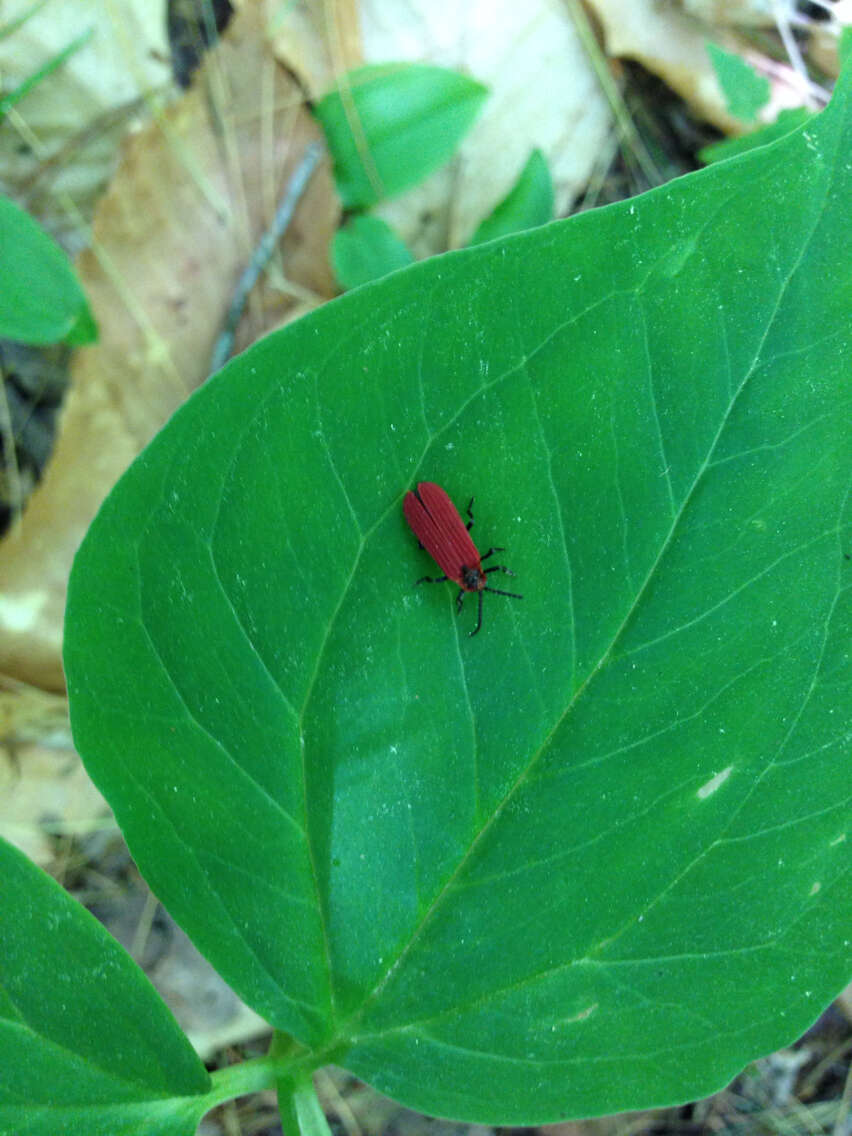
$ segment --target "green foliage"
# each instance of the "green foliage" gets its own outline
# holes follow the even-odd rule
[[[364,67],[348,73],[339,89],[323,97],[314,110],[323,127],[334,162],[336,185],[346,208],[368,207],[415,184],[446,162],[478,114],[488,90],[470,78],[450,70],[419,64],[389,64]]]
[[[3,900],[0,906],[0,1046],[3,1073],[0,1083],[0,1133],[85,1133],[89,1136],[138,1132],[192,1133],[206,1108],[189,1099],[210,1089],[209,1076],[170,1013],[144,975],[94,918],[13,847],[0,840],[0,872]]]
[[[705,147],[698,154],[700,160],[706,164],[738,156],[758,147],[772,143],[788,134],[794,129],[806,124],[812,116],[812,112],[803,107],[786,109],[780,112],[775,122],[768,124],[746,134],[724,140]]]
[[[332,261],[337,279],[343,288],[349,289],[377,279],[412,263],[412,253],[383,220],[370,216],[361,215],[352,218],[336,235],[332,243]],[[509,193],[479,226],[471,239],[471,245],[502,237],[547,223],[553,218],[553,189],[546,161],[540,151],[534,150]]]
[[[535,149],[531,154],[515,184],[507,195],[479,225],[470,242],[474,245],[539,226],[552,220],[554,208],[553,188],[547,163],[541,151]]]
[[[747,62],[735,53],[728,52],[712,42],[707,42],[706,49],[726,101],[729,113],[747,124],[755,120],[759,111],[768,101],[770,96],[770,85],[768,79],[757,74]]]
[[[356,216],[335,234],[332,244],[332,262],[336,278],[342,287],[347,290],[380,278],[411,263],[413,259],[408,248],[385,222],[378,218],[367,216]]]
[[[89,343],[97,338],[97,329],[83,293],[65,254],[38,226],[28,215],[7,198],[0,198],[0,336],[32,344],[47,344],[63,341],[75,345]]]
[[[70,582],[65,655],[75,740],[150,885],[226,979],[256,1010],[295,1040],[275,1050],[283,1082],[297,1064],[335,1061],[416,1109],[484,1122],[526,1124],[682,1101],[718,1089],[749,1060],[793,1040],[850,977],[848,791],[850,595],[850,384],[846,346],[852,336],[852,269],[845,249],[852,204],[852,120],[848,74],[827,111],[786,138],[622,204],[425,263],[326,306],[239,355],[180,410],[113,490],[80,549]],[[460,505],[476,493],[478,543],[507,545],[524,602],[492,604],[483,633],[469,640],[449,586],[415,590],[424,560],[400,514],[403,491],[424,477],[442,483]],[[282,1112],[308,1116],[304,1080],[293,1074]]]

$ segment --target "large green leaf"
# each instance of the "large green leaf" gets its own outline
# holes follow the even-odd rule
[[[210,1079],[172,1015],[138,967],[87,911],[14,848],[0,840],[0,877],[2,881],[0,927],[0,1134],[38,1134],[79,1133],[86,1136],[150,1135],[190,1136],[210,1103],[200,1103],[199,1095],[209,1091]]]
[[[84,344],[97,339],[97,330],[83,293],[65,254],[38,226],[28,215],[7,198],[0,196],[0,324],[0,336],[36,345],[50,344],[64,340],[71,344]]]
[[[847,87],[806,130],[615,207],[414,266],[336,301],[242,354],[188,402],[115,487],[80,550],[69,587],[66,657],[75,739],[152,887],[231,984],[276,1026],[415,1108],[464,1118],[528,1123],[678,1101],[715,1090],[752,1058],[791,1040],[815,1018],[850,974],[849,808],[850,474],[852,124]],[[475,493],[479,546],[504,545],[523,601],[487,596],[483,632],[468,639],[473,612],[455,618],[451,586],[412,587],[432,567],[402,520],[401,496],[418,479],[438,480],[461,506]]]

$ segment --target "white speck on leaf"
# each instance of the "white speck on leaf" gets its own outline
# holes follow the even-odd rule
[[[734,766],[728,766],[699,788],[696,794],[699,800],[703,800],[714,794],[729,777]]]

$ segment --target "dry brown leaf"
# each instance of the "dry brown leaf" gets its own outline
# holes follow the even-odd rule
[[[87,776],[71,742],[67,701],[64,697],[4,679],[0,688],[0,834],[42,866],[49,866],[55,857],[51,838],[55,833],[86,832],[103,823],[109,812],[108,807]]]
[[[810,61],[826,75],[835,78],[839,75],[840,68],[839,47],[840,35],[843,28],[852,26],[852,0],[836,0],[832,10],[832,21],[828,23],[815,23],[812,29],[807,53]]]
[[[176,924],[172,924],[168,950],[145,972],[174,1014],[202,1061],[211,1061],[222,1048],[245,1044],[270,1033],[270,1026],[261,1016],[245,1005],[206,959],[202,956],[189,938]]]
[[[696,17],[709,25],[727,25],[747,27],[773,27],[775,23],[774,4],[773,0],[681,0],[683,9],[689,14]]]
[[[144,99],[172,88],[168,59],[165,0],[78,0],[73,4],[0,4],[0,24],[33,9],[32,15],[13,33],[0,39],[0,74],[3,90],[13,90],[87,32],[86,41],[18,103],[0,133],[0,184],[62,239],[74,239],[75,219],[65,206],[64,195],[71,195],[78,210],[90,218],[95,200],[114,166],[116,149],[129,117],[144,111]]]
[[[544,152],[554,180],[557,212],[566,212],[576,195],[584,188],[611,132],[611,115],[563,0],[539,0],[520,6],[507,0],[477,0],[461,6],[448,0],[412,0],[391,4],[384,0],[364,0],[356,13],[350,0],[314,6],[302,0],[281,10],[275,29],[276,50],[301,77],[315,98],[332,88],[338,75],[365,62],[416,61],[457,69],[489,85],[490,97],[455,159],[421,185],[377,209],[420,257],[465,244],[478,224],[508,192],[535,146]]]
[[[422,61],[462,71],[489,86],[489,98],[454,160],[419,186],[377,210],[420,257],[467,243],[479,223],[509,191],[535,146],[544,152],[554,183],[557,214],[566,212],[574,198],[584,188],[611,131],[611,114],[574,26],[561,0],[537,0],[521,5],[512,0],[474,0],[461,6],[453,0],[409,0],[391,5],[384,0],[362,0],[361,17],[365,60],[372,63],[401,60]]]
[[[690,105],[694,113],[726,133],[735,135],[743,133],[744,125],[728,113],[724,98],[706,49],[709,38],[727,50],[749,56],[748,46],[726,29],[709,25],[671,5],[662,5],[653,0],[587,0],[603,28],[606,52],[612,57],[625,57],[635,60],[662,79]],[[772,91],[770,101],[760,117],[765,121],[773,120],[781,108],[801,105],[801,91],[790,68],[769,77]]]
[[[129,865],[129,852],[114,845],[105,851],[107,872],[99,865],[83,864],[82,878],[88,907],[135,960],[167,1004],[203,1062],[213,1060],[223,1048],[244,1044],[271,1032],[269,1024],[244,1004],[166,911],[133,869],[123,874],[123,860]],[[55,865],[61,874],[64,864]]]
[[[294,0],[278,7],[270,26],[276,57],[296,75],[312,99],[318,99],[334,86],[336,76],[363,63],[358,6],[355,0],[326,0],[321,4],[307,0]]]
[[[115,827],[106,804],[89,779],[77,754],[72,750],[61,750],[29,743],[16,749],[14,760],[6,753],[0,755],[0,835],[15,845],[36,863],[45,868],[53,866],[56,858],[54,840],[55,835],[85,834],[104,824]]]
[[[317,129],[304,108],[297,84],[272,57],[265,39],[265,3],[251,0],[234,20],[222,44],[211,53],[192,90],[152,124],[128,139],[121,165],[95,215],[93,249],[80,259],[79,274],[100,327],[100,343],[77,353],[54,456],[18,527],[0,548],[0,670],[45,689],[62,689],[61,624],[66,582],[73,554],[107,490],[167,418],[207,375],[212,346],[223,321],[235,282],[272,217],[279,197]],[[284,241],[282,271],[301,301],[307,294],[326,299],[333,291],[327,253],[338,210],[326,166],[311,183]],[[260,287],[250,302],[243,340],[260,334],[281,317],[281,310],[268,311]]]

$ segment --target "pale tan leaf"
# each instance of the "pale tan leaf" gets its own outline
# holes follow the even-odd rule
[[[13,90],[81,36],[89,38],[18,103],[0,131],[0,184],[5,192],[18,198],[56,235],[68,239],[75,223],[63,199],[68,194],[87,218],[113,167],[120,136],[132,116],[146,113],[145,99],[160,96],[171,89],[166,23],[166,0],[79,0],[73,4],[52,2],[39,7],[21,26],[0,41],[0,77],[4,91]],[[0,24],[28,10],[32,3],[0,4]]]
[[[77,353],[54,456],[19,525],[0,547],[0,670],[50,690],[63,687],[60,650],[65,587],[72,556],[104,495],[133,458],[184,399],[207,375],[211,351],[237,280],[274,213],[280,195],[317,131],[294,81],[273,58],[266,42],[265,4],[251,0],[233,22],[221,46],[210,55],[194,87],[155,122],[129,138],[119,170],[95,213],[93,250],[82,255],[78,269],[101,331],[100,343]],[[333,293],[327,250],[338,211],[326,167],[316,174],[286,236],[278,277],[298,299],[324,299]],[[243,342],[266,331],[295,301],[257,288],[244,321]]]
[[[680,0],[684,11],[709,25],[727,25],[745,27],[759,27],[770,28],[775,25],[775,10],[777,6],[774,0]]]
[[[412,60],[455,68],[488,85],[491,95],[454,161],[414,189],[377,210],[419,256],[466,244],[480,221],[506,196],[535,146],[544,152],[554,183],[557,213],[564,213],[585,185],[611,130],[611,113],[562,0],[536,0],[522,5],[510,0],[474,0],[461,6],[451,0],[412,0],[391,4],[383,0],[366,0],[360,5],[365,61]]]
[[[294,0],[277,6],[271,18],[270,31],[276,57],[293,72],[313,99],[318,99],[334,86],[336,76],[363,63],[358,4],[353,0],[330,0],[321,4],[307,0]]]
[[[633,59],[661,78],[690,105],[694,113],[726,133],[734,135],[744,132],[744,124],[728,112],[725,99],[706,49],[709,39],[727,50],[742,55],[761,69],[760,63],[745,41],[740,39],[728,28],[712,25],[670,4],[661,4],[654,0],[587,0],[603,28],[607,55]],[[801,90],[791,67],[767,71],[771,91],[770,100],[759,116],[761,121],[773,121],[780,109],[801,104]]]
[[[0,684],[0,835],[16,845],[40,865],[48,867],[55,857],[53,838],[57,835],[89,832],[95,827],[105,823],[111,824],[108,807],[87,776],[71,742],[67,699],[4,678]]]

